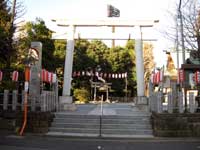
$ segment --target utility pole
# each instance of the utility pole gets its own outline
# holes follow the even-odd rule
[[[178,11],[179,13],[178,17],[180,20],[180,25],[181,39],[182,53],[183,65],[185,62],[185,49],[184,40],[183,25],[183,20],[181,8],[182,2],[182,0],[180,0],[179,3]]]
[[[114,49],[115,45],[115,39],[112,39],[112,46]],[[112,32],[114,35],[115,31],[115,26],[112,26]]]
[[[176,38],[175,42],[177,55],[177,69],[179,69],[179,42],[178,29],[178,23],[179,11],[177,11],[176,24]]]
[[[11,23],[10,21],[11,25],[11,30],[13,28],[15,15],[16,10],[15,12],[16,6],[16,0],[13,0],[12,9],[12,10]]]

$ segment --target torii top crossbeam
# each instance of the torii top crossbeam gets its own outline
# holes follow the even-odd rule
[[[52,21],[57,23],[58,26],[62,26],[66,27],[72,25],[79,27],[78,26],[86,27],[99,26],[107,26],[124,27],[132,27],[136,26],[145,27],[154,27],[152,26],[160,21],[156,20],[128,20],[112,19],[96,20],[88,20],[84,19],[80,20],[73,19],[69,20],[63,19],[52,19]]]

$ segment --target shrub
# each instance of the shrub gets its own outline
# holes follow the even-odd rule
[[[83,88],[79,89],[75,89],[74,91],[74,95],[75,99],[81,103],[87,103],[89,101],[89,97],[90,95],[88,91],[89,90],[84,89],[86,88]]]

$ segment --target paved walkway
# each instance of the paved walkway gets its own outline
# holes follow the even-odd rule
[[[62,113],[73,115],[73,114],[76,115],[110,115],[129,116],[142,115],[147,114],[145,115],[150,115],[150,113],[148,112],[142,111],[137,108],[134,104],[135,103],[103,103],[102,107],[101,104],[76,104],[77,108],[75,111],[62,111]]]

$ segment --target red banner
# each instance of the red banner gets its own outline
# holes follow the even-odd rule
[[[200,72],[198,71],[196,71],[195,74],[195,80],[196,84],[199,84],[200,82]]]
[[[180,69],[178,71],[178,76],[177,81],[178,83],[182,83],[184,80],[184,70]]]
[[[18,71],[13,71],[12,76],[12,81],[13,81],[17,82],[18,80],[19,75]]]

